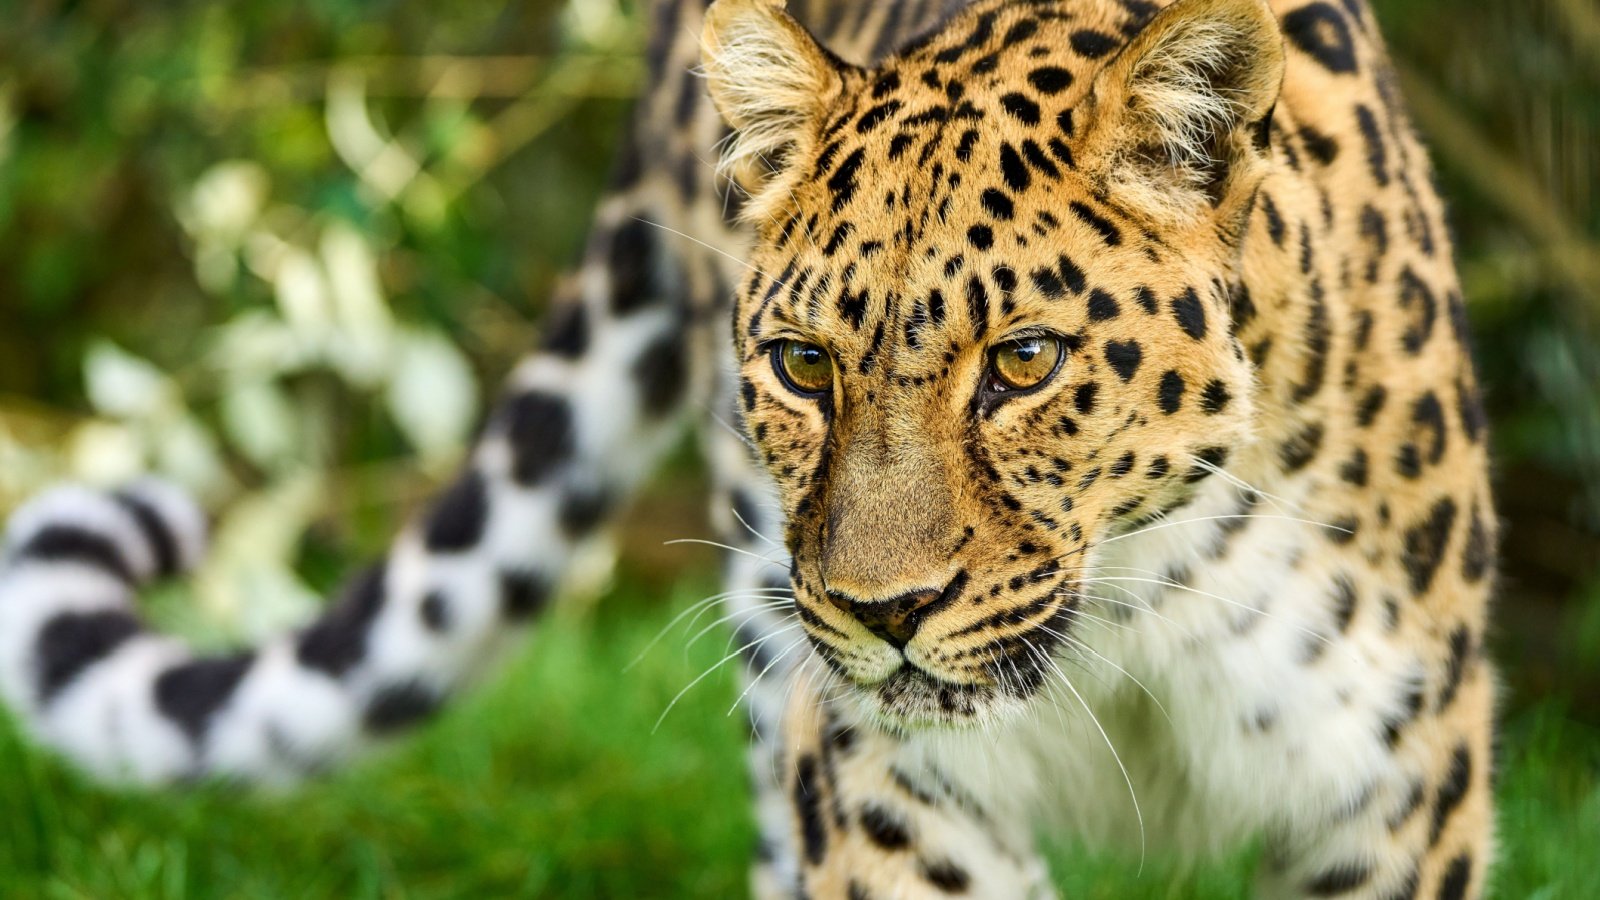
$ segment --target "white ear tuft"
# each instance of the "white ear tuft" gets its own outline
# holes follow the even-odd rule
[[[1084,154],[1111,193],[1163,220],[1193,218],[1207,205],[1221,209],[1258,184],[1265,153],[1265,134],[1282,81],[1285,51],[1277,24],[1264,0],[1180,0],[1157,15],[1096,80],[1091,125]]]
[[[784,11],[782,0],[717,0],[707,12],[702,41],[702,57],[711,97],[735,133],[725,148],[720,167],[754,194],[795,159],[810,151],[822,124],[823,115],[842,90],[846,65],[820,46],[804,28]]]

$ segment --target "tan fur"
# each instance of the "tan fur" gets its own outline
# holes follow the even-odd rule
[[[838,63],[762,3],[719,0],[707,29],[708,70],[738,71],[716,9],[726,5],[747,27],[739,42],[782,46],[791,71],[769,102],[712,91],[763,147],[791,147],[753,211],[759,237],[735,312],[736,344],[753,399],[743,412],[783,499],[799,606],[813,643],[880,729],[993,726],[1036,715],[1024,647],[1086,613],[1114,614],[1082,588],[1116,539],[1240,482],[1293,505],[1295,524],[1194,532],[1221,547],[1192,548],[1191,584],[1236,571],[1229,547],[1289,547],[1267,567],[1316,590],[1294,606],[1335,650],[1307,650],[1306,672],[1371,653],[1349,737],[1384,760],[1353,824],[1314,838],[1299,825],[1273,833],[1267,884],[1318,895],[1349,881],[1341,896],[1477,896],[1490,858],[1492,674],[1481,653],[1494,533],[1483,433],[1447,239],[1424,155],[1400,107],[1370,12],[1284,0],[1181,0],[1145,24],[1119,53],[1076,42],[1080,30],[1115,36],[1132,15],[1111,0],[1034,4],[980,2],[915,49],[869,70]],[[1064,373],[1038,392],[981,405],[987,350],[1018,329],[1039,326],[1075,339]],[[960,571],[956,602],[930,613],[901,656],[842,611],[945,585]],[[781,338],[818,343],[834,355],[841,386],[824,406],[784,389],[763,349]],[[806,871],[814,895],[843,896],[848,875],[884,867],[847,819],[826,829],[840,851]],[[881,758],[834,759],[823,793],[849,809],[855,778],[883,778]],[[817,697],[799,691],[789,761],[821,754]],[[794,85],[827,85],[800,115]],[[1217,621],[1248,630],[1251,618],[1219,606]],[[1287,817],[1321,822],[1313,807]],[[1206,604],[1183,595],[1187,616]]]

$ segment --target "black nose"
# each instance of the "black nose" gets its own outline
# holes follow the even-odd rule
[[[944,592],[929,589],[909,592],[886,600],[860,601],[837,592],[828,592],[828,599],[836,607],[852,616],[876,636],[898,649],[903,649],[912,638],[934,602],[940,599]]]

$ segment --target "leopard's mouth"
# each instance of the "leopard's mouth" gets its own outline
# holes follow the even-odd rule
[[[894,730],[907,731],[941,728],[960,728],[981,726],[1017,714],[1042,686],[1043,678],[1029,677],[980,682],[956,682],[941,677],[907,660],[887,678],[871,683],[854,682],[854,694],[865,711],[882,724]]]
[[[821,658],[849,685],[848,695],[869,716],[890,729],[905,731],[934,728],[956,728],[986,725],[1024,711],[1060,669],[1054,655],[1073,628],[1078,600],[1073,592],[1059,586],[1039,599],[1045,616],[1022,630],[990,634],[970,645],[960,640],[913,641],[908,645],[877,639],[850,645],[844,652],[819,635],[809,635]],[[1036,616],[1041,611],[1033,606],[1020,606],[1003,614],[1005,625]],[[957,629],[951,636],[964,637],[970,627]]]

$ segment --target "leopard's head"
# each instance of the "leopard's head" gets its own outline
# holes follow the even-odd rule
[[[1269,163],[1266,136],[1285,64],[1277,25],[1261,0],[1182,0],[1141,24],[1090,20],[1047,3],[981,3],[872,70],[852,65],[827,52],[779,6],[762,0],[718,0],[707,16],[705,60],[711,93],[734,132],[726,161],[750,194],[744,214],[757,235],[736,301],[734,339],[742,375],[742,422],[781,491],[798,613],[818,654],[848,679],[869,709],[899,727],[981,721],[1022,708],[1052,672],[1049,654],[1073,632],[1084,560],[1100,541],[1181,503],[1252,427],[1252,368],[1231,333],[1229,304],[1243,226]]]

